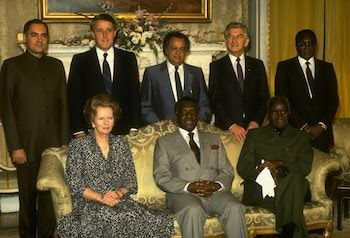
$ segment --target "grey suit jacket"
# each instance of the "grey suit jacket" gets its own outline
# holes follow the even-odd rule
[[[231,190],[231,187],[234,176],[232,166],[227,158],[225,149],[218,135],[198,130],[200,143],[201,162],[199,165],[194,154],[187,143],[179,132],[179,131],[158,138],[155,148],[154,157],[153,174],[157,185],[164,191],[168,193],[182,193],[187,183],[197,181],[200,179],[205,180],[218,181],[224,185],[224,190]]]
[[[141,109],[143,121],[147,124],[151,124],[163,120],[174,120],[174,111],[175,101],[168,72],[166,60],[163,63],[146,68],[143,78],[141,92]],[[194,98],[198,103],[200,110],[200,117],[202,121],[209,122],[211,115],[210,105],[206,85],[204,79],[203,73],[201,68],[185,64],[184,65],[185,82],[183,95]]]

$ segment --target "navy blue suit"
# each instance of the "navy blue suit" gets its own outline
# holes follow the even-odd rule
[[[210,64],[209,87],[209,95],[213,111],[215,115],[215,125],[223,130],[227,130],[231,125],[236,124],[245,128],[247,127],[250,121],[254,121],[261,125],[265,118],[267,102],[269,98],[269,93],[266,74],[264,65],[262,61],[245,55],[245,66],[244,89],[242,94],[237,78],[228,54],[226,56]]]
[[[72,132],[86,131],[86,126],[83,114],[84,103],[90,98],[100,93],[106,93],[106,88],[95,48],[86,52],[74,55],[71,64],[68,82],[68,90],[71,125]],[[122,111],[122,116],[120,121],[116,123],[113,129],[113,134],[127,134],[131,128],[139,128],[141,124],[140,105],[140,90],[137,62],[134,54],[125,50],[114,48],[114,69],[112,91],[112,97],[117,100]]]
[[[151,124],[163,120],[174,120],[174,112],[175,100],[171,85],[166,60],[163,63],[146,68],[143,78],[141,92],[141,108],[143,121],[147,124]],[[207,93],[207,89],[201,68],[185,64],[184,65],[184,87],[183,96],[193,97],[197,101],[200,111],[200,119],[203,121],[208,122],[211,117],[210,105]]]

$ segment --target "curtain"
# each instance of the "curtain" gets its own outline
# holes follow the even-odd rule
[[[350,67],[350,48],[346,47],[346,43],[350,42],[350,32],[349,27],[350,17],[349,13],[350,9],[350,1],[346,0],[269,0],[269,21],[270,25],[269,30],[269,52],[267,68],[269,79],[269,84],[271,95],[274,95],[274,81],[277,64],[280,61],[297,56],[297,52],[295,48],[295,36],[297,32],[303,29],[310,29],[314,31],[317,37],[318,45],[318,49],[316,55],[317,58],[333,63],[336,72],[338,83],[338,91],[340,98],[340,103],[336,117],[350,117],[350,93],[347,92],[350,90],[349,70],[345,69]]]
[[[350,41],[350,0],[326,0],[325,23],[325,60],[333,63],[338,81],[339,107],[336,117],[341,118],[350,117],[350,48],[348,45]]]

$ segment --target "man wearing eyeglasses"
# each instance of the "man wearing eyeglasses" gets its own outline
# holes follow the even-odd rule
[[[275,79],[275,94],[289,98],[291,108],[290,123],[292,126],[305,131],[309,134],[312,146],[324,152],[328,153],[330,148],[334,143],[332,123],[337,110],[339,101],[337,90],[337,81],[334,69],[332,64],[315,58],[315,54],[317,49],[317,41],[315,33],[312,30],[306,29],[297,33],[295,40],[298,56],[278,63]]]
[[[267,114],[269,121],[267,125],[256,129],[250,130],[244,143],[237,164],[237,172],[244,180],[244,191],[242,199],[243,204],[249,206],[256,206],[268,209],[275,214],[275,229],[281,233],[281,238],[304,238],[308,237],[308,232],[303,214],[304,202],[310,199],[309,183],[306,177],[312,170],[313,153],[307,133],[294,128],[289,125],[290,111],[288,100],[284,97],[277,96],[270,99],[267,108]]]

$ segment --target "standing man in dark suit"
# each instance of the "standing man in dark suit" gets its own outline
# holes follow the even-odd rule
[[[163,51],[167,59],[167,60],[160,64],[146,68],[143,78],[141,93],[141,104],[143,121],[147,124],[151,124],[163,120],[174,120],[174,108],[175,102],[179,100],[183,96],[188,96],[194,98],[198,103],[200,111],[200,118],[202,121],[209,122],[211,118],[210,104],[207,93],[207,88],[204,80],[204,76],[201,68],[189,65],[184,63],[186,56],[190,50],[190,42],[187,36],[179,32],[169,32],[165,37],[163,44]],[[178,78],[180,81],[176,82]]]
[[[166,192],[166,200],[168,208],[173,212],[180,226],[182,237],[187,238],[204,237],[203,227],[208,214],[217,214],[220,222],[224,229],[227,238],[237,237],[242,238],[248,237],[247,229],[245,219],[245,207],[235,198],[231,192],[231,187],[234,176],[232,166],[227,158],[225,149],[218,135],[202,131],[197,129],[197,124],[199,120],[199,109],[195,100],[189,97],[183,97],[175,104],[175,120],[178,125],[178,131],[159,138],[156,143],[154,157],[153,175],[157,184],[162,190]]]
[[[135,130],[139,127],[141,122],[140,111],[140,90],[137,61],[134,54],[114,47],[115,38],[117,30],[113,17],[107,14],[100,14],[93,19],[90,24],[91,31],[97,46],[86,52],[75,55],[72,60],[68,82],[69,107],[72,131],[75,137],[86,135],[86,125],[83,115],[83,110],[85,102],[90,98],[100,93],[107,93],[119,102],[122,112],[122,116],[120,121],[113,129],[113,134],[127,134],[131,130]]]
[[[8,150],[16,167],[20,201],[19,218],[19,237],[53,237],[56,222],[50,192],[41,192],[36,190],[36,182],[41,159],[41,154],[47,147],[66,147],[71,137],[69,127],[68,106],[66,88],[66,78],[62,62],[46,55],[49,39],[48,26],[36,18],[27,22],[24,26],[24,41],[27,49],[25,53],[6,60],[2,66],[0,76],[0,113],[5,133]]]
[[[317,41],[315,33],[311,30],[306,29],[297,33],[295,40],[298,56],[278,63],[275,80],[275,94],[284,96],[289,99],[291,107],[291,115],[290,122],[292,126],[307,132],[310,136],[312,146],[327,153],[329,152],[329,147],[334,144],[332,125],[333,120],[337,110],[339,101],[337,90],[337,82],[335,72],[332,64],[314,58],[317,46]]]
[[[240,23],[232,22],[225,27],[225,41],[228,52],[226,56],[210,64],[209,87],[209,95],[213,111],[215,115],[215,125],[224,130],[229,129],[239,141],[244,142],[248,130],[261,126],[264,120],[266,112],[266,105],[269,98],[269,91],[267,82],[267,78],[264,65],[262,61],[245,55],[245,50],[249,45],[250,39],[249,32],[246,26]]]

